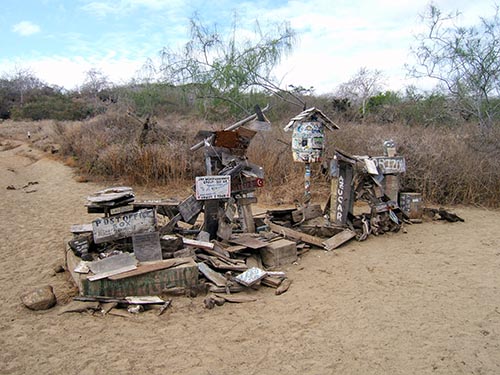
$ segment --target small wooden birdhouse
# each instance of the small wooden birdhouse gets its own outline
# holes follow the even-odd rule
[[[302,112],[298,115],[291,119],[284,129],[286,132],[293,128],[292,141],[293,160],[297,162],[310,163],[321,162],[324,150],[325,128],[331,131],[340,128],[318,109],[312,107]]]

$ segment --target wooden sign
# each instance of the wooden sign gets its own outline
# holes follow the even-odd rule
[[[223,176],[215,175],[213,176],[206,176],[196,177],[196,199],[200,200],[221,199],[230,198],[231,192],[231,176]]]
[[[398,174],[406,172],[406,167],[405,158],[401,156],[397,156],[391,157],[381,156],[383,157],[373,157],[371,158],[379,168],[383,174]]]
[[[162,260],[162,253],[161,249],[159,233],[157,232],[146,233],[136,234],[132,236],[134,253],[136,257],[140,262]]]
[[[154,211],[150,209],[144,209],[136,212],[128,213],[111,217],[99,218],[92,222],[94,241],[96,244],[133,236],[135,234],[149,232],[153,232],[155,229],[155,218]]]
[[[348,214],[352,209],[353,198],[352,195],[353,166],[351,164],[343,162],[339,162],[339,173],[336,196],[335,209],[335,222],[340,225],[345,225],[347,222]]]

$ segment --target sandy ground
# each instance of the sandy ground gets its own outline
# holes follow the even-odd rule
[[[85,197],[104,186],[76,182],[70,169],[25,145],[10,149],[0,148],[0,297],[0,374],[340,374],[500,374],[500,212],[471,208],[456,208],[455,212],[466,219],[465,223],[432,222],[409,226],[407,232],[374,237],[360,243],[353,241],[333,252],[318,250],[308,252],[296,264],[285,268],[294,283],[286,294],[275,296],[272,289],[264,288],[253,293],[259,300],[246,304],[229,304],[209,310],[203,308],[203,298],[176,298],[171,309],[161,316],[148,312],[128,318],[116,316],[93,316],[86,313],[59,314],[73,289],[65,273],[54,273],[53,266],[63,262],[63,243],[72,224],[89,222],[92,218],[84,207]],[[51,284],[60,302],[55,308],[42,312],[29,311],[20,302],[20,294],[34,287]],[[5,189],[12,184],[17,190]]]

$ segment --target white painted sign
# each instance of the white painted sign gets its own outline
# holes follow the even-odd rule
[[[136,212],[128,213],[111,217],[99,218],[92,222],[94,241],[96,244],[132,236],[133,235],[138,233],[153,232],[155,229],[155,218],[154,211],[150,209],[143,209]]]
[[[219,199],[230,198],[231,190],[231,181],[230,176],[220,176],[216,175],[214,176],[206,176],[196,177],[196,199],[198,200]]]

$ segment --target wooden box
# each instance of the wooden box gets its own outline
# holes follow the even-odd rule
[[[183,287],[187,288],[194,287],[198,284],[198,269],[195,262],[192,258],[186,263],[175,267],[153,271],[151,272],[118,280],[111,280],[106,278],[94,281],[87,280],[87,275],[74,272],[75,267],[80,263],[81,259],[74,254],[71,249],[66,249],[66,259],[67,267],[70,272],[73,279],[79,290],[80,295],[87,296],[102,296],[115,297],[138,296],[149,296],[162,294],[164,289],[175,287]]]
[[[272,268],[277,267],[295,262],[297,259],[297,250],[295,242],[284,239],[280,239],[271,243],[265,247],[261,248],[260,252],[263,263],[266,268]]]

